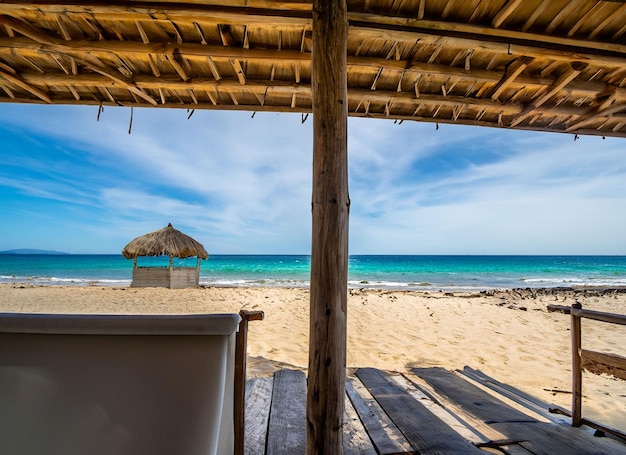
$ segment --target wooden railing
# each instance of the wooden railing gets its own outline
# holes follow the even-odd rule
[[[560,312],[571,315],[572,355],[572,408],[571,412],[572,426],[588,425],[599,430],[612,433],[623,438],[626,436],[622,431],[613,429],[582,417],[582,370],[595,374],[607,374],[626,381],[626,358],[616,354],[597,352],[582,348],[582,319],[584,318],[613,324],[626,325],[626,315],[617,314],[583,309],[581,304],[576,303],[569,307],[554,305],[548,305],[548,311],[555,312]]]
[[[236,339],[234,403],[234,441],[235,445],[234,450],[234,455],[243,455],[244,451],[245,423],[245,394],[247,378],[247,343],[248,325],[249,321],[264,320],[264,311],[253,311],[241,310],[239,314],[241,319]]]

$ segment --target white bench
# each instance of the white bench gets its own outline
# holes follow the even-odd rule
[[[233,454],[233,398],[235,342],[240,316],[236,314],[218,314],[173,316],[12,314],[0,314],[0,453],[27,455],[111,455],[171,454],[186,455]]]

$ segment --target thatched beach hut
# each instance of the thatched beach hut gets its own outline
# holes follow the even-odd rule
[[[208,254],[203,245],[192,238],[173,228],[170,222],[167,227],[146,234],[136,238],[127,244],[121,252],[128,259],[134,259],[133,276],[131,287],[167,287],[173,289],[178,289],[190,287],[197,287],[199,283],[200,261],[208,258]],[[141,256],[169,256],[169,267],[137,266],[137,259]],[[197,256],[197,267],[174,267],[173,258],[187,258]]]

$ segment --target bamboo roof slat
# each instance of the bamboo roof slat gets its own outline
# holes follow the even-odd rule
[[[459,1],[431,0],[348,0],[347,77],[350,115],[465,124],[606,136],[624,136],[626,125],[614,117],[623,115],[623,89],[626,85],[625,3],[588,0],[481,0]],[[0,3],[0,102],[143,106],[310,113],[311,107],[311,3],[264,0],[163,1],[85,2],[70,0],[62,2],[17,0]],[[606,93],[616,93],[609,104]]]

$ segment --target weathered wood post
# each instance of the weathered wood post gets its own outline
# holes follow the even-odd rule
[[[247,378],[247,338],[249,321],[264,320],[264,311],[255,311],[241,310],[239,313],[241,319],[238,332],[236,336],[235,359],[234,409],[234,436],[235,440],[234,455],[243,455],[245,448],[245,397]]]
[[[310,319],[310,336],[307,405],[307,453],[340,455],[342,451],[342,429],[344,406],[346,351],[347,276],[348,270],[348,226],[349,212],[347,144],[347,4],[345,0],[313,0],[312,92],[313,100],[313,166]]]
[[[571,315],[572,356],[572,426],[579,427],[582,423],[582,376],[581,355],[580,353],[582,337],[581,332],[581,317],[572,310]],[[580,310],[583,306],[579,303],[574,303],[571,308]]]

